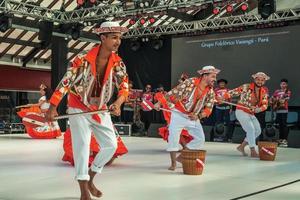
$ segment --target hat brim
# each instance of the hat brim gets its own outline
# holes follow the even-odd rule
[[[213,74],[217,74],[222,70],[217,69],[209,69],[205,70],[200,70],[196,71],[201,75],[204,74],[215,73]]]
[[[265,75],[261,75],[254,74],[253,73],[252,78],[255,79],[259,77],[261,77],[265,79],[265,80],[269,80],[271,78],[269,76]]]
[[[123,33],[121,34],[128,32],[128,28],[119,26],[120,27],[102,27],[96,28],[92,31],[97,34],[110,33]]]

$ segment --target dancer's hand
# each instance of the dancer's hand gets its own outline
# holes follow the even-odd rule
[[[56,120],[54,119],[57,115],[58,116],[57,110],[55,106],[51,105],[50,106],[48,110],[45,115],[46,120],[48,121],[52,121]]]
[[[154,105],[154,109],[158,111],[160,111],[161,105],[161,104],[162,103],[158,102]]]
[[[220,96],[216,96],[215,99],[218,104],[222,104],[225,100],[226,99]]]
[[[261,109],[257,107],[251,107],[250,109],[253,113],[257,113],[261,112]]]
[[[188,115],[188,116],[190,120],[195,121],[199,119],[198,115],[196,115],[193,113],[191,114]]]
[[[261,109],[257,107],[254,109],[254,113],[260,113],[261,111]]]
[[[206,118],[207,116],[207,114],[203,112],[201,114],[200,112],[199,118],[200,120]]]
[[[117,103],[114,103],[110,105],[109,110],[112,112],[110,113],[116,116],[120,116],[121,112],[121,107],[120,109],[121,105]]]

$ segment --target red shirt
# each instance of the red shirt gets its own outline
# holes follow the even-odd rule
[[[223,98],[224,96],[229,90],[228,88],[215,88],[214,93],[215,91],[216,97]],[[220,103],[221,104],[215,103],[217,104],[216,107],[219,108],[217,107],[222,107],[224,109],[230,109],[230,106],[229,105]]]
[[[279,102],[279,105],[278,110],[288,110],[288,100],[290,99],[291,95],[291,91],[289,90],[285,91],[281,89],[279,89],[274,92],[273,97],[275,100],[276,101],[280,101],[280,99],[282,103]]]

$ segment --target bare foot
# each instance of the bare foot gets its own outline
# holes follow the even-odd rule
[[[242,153],[243,156],[247,156],[249,155],[245,152],[244,147],[243,149],[240,145],[239,147],[238,145],[237,150]]]
[[[88,184],[88,188],[90,192],[93,196],[98,197],[98,198],[102,196],[102,192],[96,188],[97,187],[93,184],[94,183],[89,181]]]
[[[259,156],[259,154],[255,151],[251,151],[251,155],[249,156],[256,158],[260,157]]]
[[[80,200],[92,200],[89,193],[87,194],[82,194],[80,198]]]
[[[176,168],[176,164],[174,167],[173,165],[169,167],[168,170],[174,171]]]

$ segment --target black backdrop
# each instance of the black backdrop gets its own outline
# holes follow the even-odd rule
[[[145,84],[151,84],[153,89],[157,88],[158,84],[162,84],[166,90],[169,90],[171,85],[171,38],[163,38],[163,47],[158,50],[153,49],[150,42],[141,42],[142,45],[138,51],[132,51],[130,47],[131,40],[127,39],[122,41],[121,47],[119,49],[119,53],[127,67],[127,71],[129,75],[129,79],[133,81],[135,89],[144,89]]]

